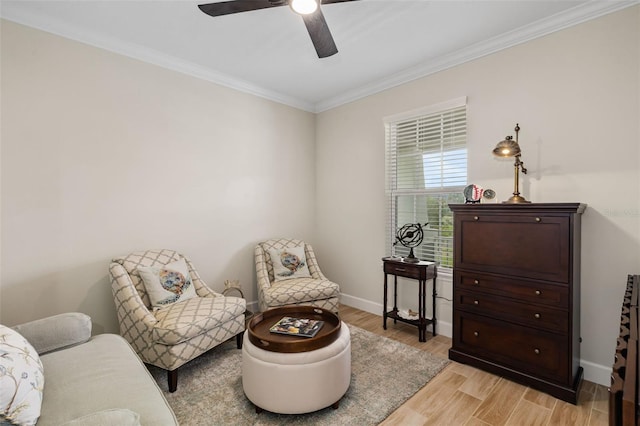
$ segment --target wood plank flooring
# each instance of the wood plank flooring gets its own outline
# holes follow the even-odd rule
[[[393,413],[381,425],[387,426],[397,425],[410,426],[414,425],[521,426],[572,426],[608,426],[608,392],[606,387],[585,380],[580,392],[578,405],[570,404],[522,385],[472,367],[452,361],[447,367]],[[444,336],[427,334],[427,342],[418,342],[417,328],[401,323],[394,324],[392,319],[387,321],[387,331],[382,328],[382,317],[341,304],[340,315],[345,322],[377,334],[384,336],[448,359],[448,350],[451,345],[451,339]]]

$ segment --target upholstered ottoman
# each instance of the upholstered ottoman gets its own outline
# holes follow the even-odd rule
[[[349,387],[351,375],[351,355],[350,330],[343,321],[337,340],[322,348],[306,352],[286,353],[267,351],[253,345],[245,331],[242,353],[242,382],[245,395],[256,407],[258,411],[262,409],[276,413],[289,414],[296,414],[312,412],[331,406],[337,408],[340,400]]]

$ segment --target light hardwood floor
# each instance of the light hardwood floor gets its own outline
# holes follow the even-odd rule
[[[604,386],[585,381],[580,392],[578,405],[573,405],[527,387],[472,367],[452,361],[448,366],[386,419],[381,425],[439,425],[497,426],[502,425],[524,426],[535,425],[586,425],[608,425],[608,391]],[[401,323],[394,324],[392,320],[387,321],[387,331],[382,328],[382,317],[341,304],[340,316],[347,323],[448,359],[448,351],[452,339],[439,335],[435,337],[428,333],[426,342],[418,342],[417,328]]]

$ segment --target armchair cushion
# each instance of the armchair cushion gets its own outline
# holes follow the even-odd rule
[[[311,277],[307,264],[304,247],[288,247],[284,248],[272,248],[268,250],[273,268],[274,282],[298,278]]]
[[[0,390],[0,423],[5,424],[34,425],[40,416],[44,386],[44,371],[42,363],[36,351],[30,343],[16,331],[0,324]]]
[[[29,322],[13,327],[19,333],[29,341],[40,355],[69,347],[86,342],[90,339],[92,330],[91,318],[86,314],[75,312],[70,313],[65,313]]]
[[[326,279],[299,278],[271,283],[273,284],[264,293],[265,302],[271,307],[302,303],[331,298],[339,296],[339,285]]]
[[[143,281],[145,288],[150,299],[151,306],[155,308],[186,300],[197,296],[188,268],[188,267],[183,257],[177,261],[162,266],[158,265],[150,266],[139,266],[137,269]]]
[[[246,307],[246,301],[240,298],[219,296],[221,297],[198,297],[169,305],[154,312],[157,322],[152,331],[152,342],[170,345],[175,345],[193,338],[213,329],[220,327],[220,325],[232,320],[237,317],[244,314]]]

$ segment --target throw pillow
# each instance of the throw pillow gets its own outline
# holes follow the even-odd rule
[[[0,324],[0,390],[0,424],[34,425],[40,416],[44,384],[44,375],[43,366],[37,352],[33,347],[24,337],[14,330]]]
[[[163,266],[153,266],[147,267],[139,266],[137,269],[143,281],[146,290],[149,296],[152,307],[157,308],[188,299],[197,296],[195,289],[188,271],[188,266],[183,258],[179,260]]]
[[[273,266],[274,274],[274,281],[278,281],[297,278],[311,277],[308,267],[304,250],[304,247],[289,247],[282,249],[270,249],[269,252]]]

